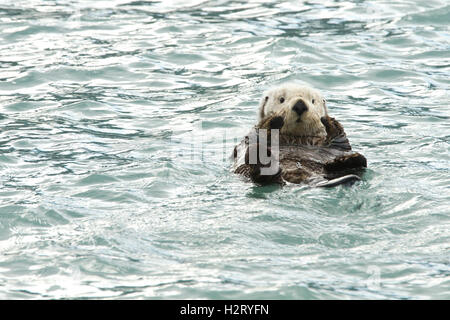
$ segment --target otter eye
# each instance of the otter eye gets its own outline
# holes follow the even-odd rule
[[[284,103],[285,99],[284,97],[281,97],[279,101],[281,102],[279,103]]]
[[[267,95],[265,98],[265,101],[268,101],[269,97]]]
[[[314,104],[315,103],[315,99],[312,99],[312,103]]]

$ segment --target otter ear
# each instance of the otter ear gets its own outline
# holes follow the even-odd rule
[[[259,108],[259,120],[262,120],[264,118],[265,114],[265,107],[269,98],[269,97],[266,93],[261,100]]]

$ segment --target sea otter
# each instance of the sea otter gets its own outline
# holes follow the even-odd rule
[[[325,100],[318,91],[308,87],[291,84],[279,87],[266,92],[261,101],[259,111],[259,122],[241,142],[234,149],[234,172],[248,177],[254,182],[260,184],[276,183],[283,184],[287,182],[298,184],[308,184],[313,186],[328,187],[360,180],[359,175],[367,165],[367,159],[359,153],[353,152],[342,125],[335,119],[329,116]]]

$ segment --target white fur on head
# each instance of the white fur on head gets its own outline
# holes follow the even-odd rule
[[[285,84],[267,91],[263,96],[259,109],[259,120],[273,114],[283,114],[285,122],[281,130],[282,134],[297,136],[317,136],[321,137],[326,136],[326,131],[324,126],[320,120],[320,118],[327,115],[326,103],[320,92],[312,88],[295,84]],[[293,109],[294,105],[301,99],[308,109],[299,116]]]

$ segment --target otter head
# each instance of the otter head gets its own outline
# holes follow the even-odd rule
[[[282,115],[284,119],[284,124],[281,130],[281,134],[306,137],[326,137],[326,129],[320,118],[327,116],[327,110],[325,100],[318,91],[308,87],[294,84],[288,84],[270,90],[265,93],[260,104],[259,113],[259,119],[261,120],[269,116],[276,114]]]

